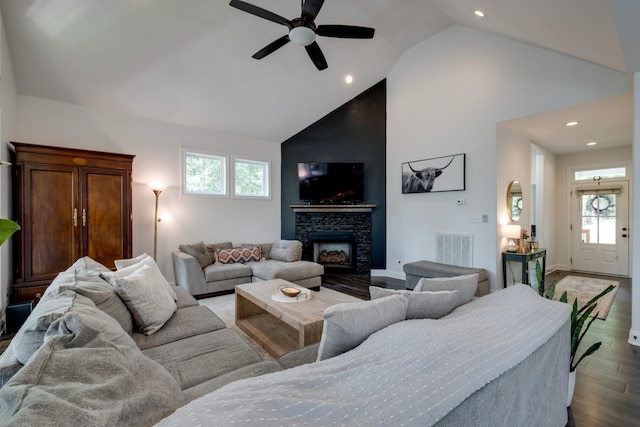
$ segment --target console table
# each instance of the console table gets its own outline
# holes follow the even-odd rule
[[[542,283],[544,286],[544,278],[546,270],[546,249],[539,249],[535,251],[530,251],[525,253],[507,252],[502,252],[502,263],[503,283],[503,287],[507,288],[507,262],[520,262],[522,265],[522,284],[530,284],[528,274],[528,263],[541,258],[541,265],[543,274]]]

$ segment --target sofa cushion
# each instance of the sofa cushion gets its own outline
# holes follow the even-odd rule
[[[478,274],[473,274],[450,277],[426,278],[420,279],[414,290],[415,292],[426,291],[449,291],[458,290],[458,300],[454,308],[467,303],[473,299],[477,288],[478,278]]]
[[[289,262],[301,260],[302,250],[302,243],[297,240],[278,240],[273,243],[269,256],[272,259]]]
[[[356,347],[374,332],[396,322],[405,320],[408,306],[408,297],[402,294],[398,294],[370,301],[337,304],[329,307],[324,311],[324,324],[318,354],[318,361],[330,358],[339,355]]]
[[[259,262],[249,263],[254,276],[260,279],[264,280],[281,279],[294,282],[300,280],[320,276],[324,273],[324,267],[317,263],[306,261],[302,261],[284,262],[271,259]]]
[[[371,299],[373,300],[396,294],[405,294],[408,298],[408,305],[406,319],[420,319],[425,318],[438,319],[450,313],[456,305],[458,299],[457,290],[453,291],[438,291],[432,292],[430,291],[416,292],[405,290],[396,290],[370,286],[369,288]]]
[[[46,300],[51,295],[55,295],[60,292],[59,288],[62,286],[68,286],[76,283],[76,276],[78,275],[84,277],[99,277],[100,272],[107,272],[112,271],[98,262],[87,256],[78,259],[66,270],[58,274],[47,288],[42,296],[41,300]]]
[[[152,335],[147,335],[137,332],[132,333],[132,337],[138,347],[143,350],[149,348],[159,346],[186,338],[221,329],[226,327],[225,323],[205,306],[199,305],[178,309],[175,313],[164,325],[161,329]]]
[[[238,263],[239,264],[210,265],[204,269],[204,273],[206,282],[212,282],[248,277],[252,277],[252,270],[248,265]]]
[[[217,259],[220,264],[244,263],[254,261],[260,261],[261,257],[261,250],[259,246],[254,246],[252,247],[243,247],[228,249],[217,249],[216,252]]]
[[[35,307],[33,311],[28,317],[11,342],[10,345],[15,356],[20,363],[26,364],[32,356],[43,344],[45,334],[50,325],[56,320],[61,317],[72,307],[76,294],[71,291],[64,291],[39,302]]]
[[[191,244],[180,244],[179,247],[180,250],[194,257],[198,262],[202,268],[212,264],[213,260],[203,241],[197,243]]]
[[[152,425],[172,412],[183,403],[182,392],[173,377],[159,365],[141,354],[139,350],[115,344],[108,339],[103,332],[79,321],[81,317],[71,315],[60,332],[66,329],[68,333],[52,335],[26,365],[19,371],[0,390],[0,419],[3,425],[22,426],[111,426]]]
[[[199,305],[198,301],[185,289],[179,286],[172,286],[171,287],[174,292],[177,296],[176,303],[178,309],[186,307],[195,306]]]
[[[160,346],[143,350],[143,354],[159,363],[169,371],[178,382],[183,390],[197,385],[203,382],[251,364],[261,362],[262,358],[238,333],[227,328],[187,338]]]
[[[115,289],[108,283],[99,277],[91,276],[84,276],[77,272],[74,282],[61,285],[59,291],[69,290],[90,299],[94,303],[96,307],[103,311],[115,319],[119,323],[123,330],[130,334],[133,330],[133,321],[130,313],[124,302],[118,295]]]
[[[153,268],[148,261],[143,261],[115,272],[101,273],[101,277],[111,284],[127,306],[138,329],[146,335],[151,335],[162,327],[177,309],[176,303],[167,290],[168,284],[157,268]]]

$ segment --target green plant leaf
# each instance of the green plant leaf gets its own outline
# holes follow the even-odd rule
[[[561,296],[559,300],[561,302],[568,303],[568,295],[566,290]]]
[[[588,309],[588,307],[597,302],[601,297],[615,289],[615,286],[611,285],[608,287],[599,294],[594,297],[589,301],[581,308],[580,307],[579,313],[584,311],[584,310]]]
[[[599,349],[602,343],[600,342],[596,342],[598,343],[595,343],[586,350],[584,354],[580,357],[576,363],[570,365],[570,371],[571,371],[575,370],[581,361],[586,357],[592,354]]]
[[[548,289],[545,293],[544,296],[546,299],[553,300],[554,294],[555,294],[555,290],[557,283],[557,281],[553,281],[555,282],[552,282]]]
[[[0,219],[0,246],[14,233],[19,230],[20,230],[20,226],[15,222],[11,220],[5,219]]]

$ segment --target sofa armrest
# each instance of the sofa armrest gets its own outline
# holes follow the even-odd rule
[[[280,356],[277,360],[283,368],[287,369],[302,365],[304,364],[316,362],[318,354],[319,346],[319,342],[302,348],[291,351]]]
[[[202,293],[197,291],[205,288],[206,286],[205,275],[196,258],[182,251],[173,251],[172,255],[175,279],[177,285],[188,291],[191,295]]]

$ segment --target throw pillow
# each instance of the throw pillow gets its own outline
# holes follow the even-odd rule
[[[150,256],[150,255],[149,255],[145,253],[133,258],[116,260],[114,262],[115,265],[117,270],[127,267],[142,261],[143,260]]]
[[[232,249],[233,247],[232,242],[228,241],[226,242],[222,242],[218,243],[208,244],[205,245],[210,256],[212,260],[213,264],[219,264],[219,261],[217,257],[217,249]]]
[[[271,249],[269,254],[269,258],[282,261],[289,262],[298,261],[301,259],[302,251],[302,242],[295,240],[279,240],[274,242]]]
[[[467,303],[473,299],[477,288],[478,278],[478,274],[474,272],[474,274],[450,277],[430,278],[423,278],[419,280],[414,290],[415,292],[426,291],[449,291],[458,290],[458,300],[454,308]]]
[[[117,270],[122,270],[126,268],[142,262],[149,266],[158,271],[155,273],[162,275],[156,262],[150,255],[144,253],[137,257],[129,259],[123,260],[119,260],[115,261],[115,263]],[[177,301],[177,296],[175,292],[168,282],[163,278],[165,280],[161,280],[162,284],[164,288],[175,301]]]
[[[432,292],[430,291],[416,292],[405,290],[395,290],[371,286],[369,288],[372,301],[373,300],[392,295],[400,294],[407,295],[408,299],[408,305],[406,319],[421,319],[425,318],[434,319],[438,319],[450,313],[456,305],[458,298],[458,291],[438,291]]]
[[[253,261],[261,261],[261,250],[259,246],[255,246],[253,247],[244,247],[229,249],[217,249],[216,251],[218,262],[222,264],[243,263]]]
[[[173,315],[177,308],[175,301],[166,289],[166,281],[157,268],[153,268],[146,260],[115,272],[102,273],[101,277],[115,287],[116,291],[125,303],[130,311],[134,321],[139,330],[146,335],[151,335],[160,329]]]
[[[250,247],[259,246],[261,250],[262,258],[263,259],[269,259],[269,255],[273,245],[273,243],[260,243],[256,244],[248,243],[243,243],[238,246],[243,247]]]
[[[207,266],[212,264],[213,260],[210,255],[203,241],[193,244],[183,244],[179,245],[179,249],[184,252],[194,257],[198,262],[203,269]]]
[[[407,311],[408,299],[407,295],[393,295],[370,301],[337,304],[329,307],[324,311],[324,325],[318,352],[318,362],[338,355],[355,348],[373,333],[391,324],[405,320]]]

